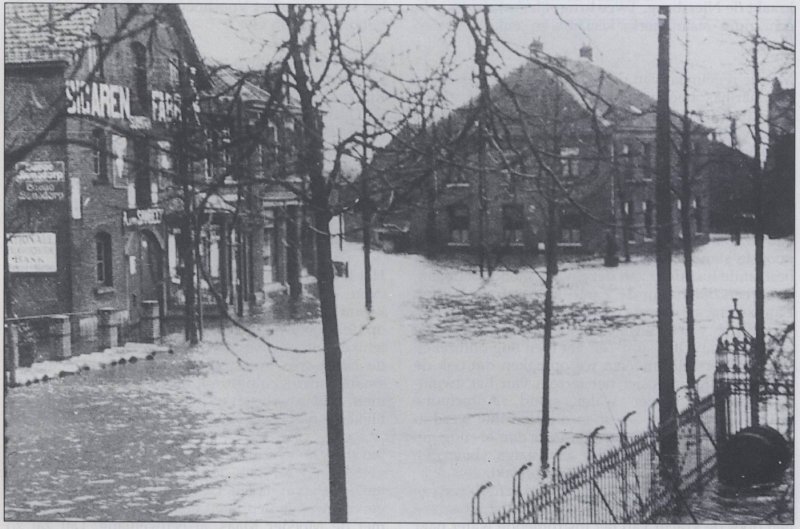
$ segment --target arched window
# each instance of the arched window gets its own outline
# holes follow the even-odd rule
[[[93,154],[93,167],[98,181],[104,182],[108,182],[108,156],[107,139],[105,131],[101,128],[95,128],[92,133]]]
[[[98,232],[95,237],[96,249],[96,279],[99,284],[105,286],[113,286],[111,235],[105,232]]]
[[[147,57],[147,51],[144,45],[138,42],[133,42],[131,46],[133,55],[134,77],[135,100],[137,104],[137,108],[140,114],[146,114],[149,109]]]

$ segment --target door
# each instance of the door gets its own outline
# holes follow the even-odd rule
[[[158,241],[154,235],[146,230],[140,233],[140,250],[139,255],[141,267],[140,286],[140,301],[158,301],[161,313],[163,282],[163,251]]]

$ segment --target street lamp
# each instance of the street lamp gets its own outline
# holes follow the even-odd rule
[[[487,488],[492,487],[492,482],[487,482],[480,487],[474,495],[472,499],[472,523],[479,523],[483,521],[480,515],[480,496],[483,491]]]

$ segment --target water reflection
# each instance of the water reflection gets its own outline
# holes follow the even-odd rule
[[[307,519],[309,506],[264,494],[264,486],[270,487],[270,475],[280,474],[298,480],[297,474],[319,474],[319,457],[313,457],[319,442],[305,433],[312,430],[305,415],[275,401],[251,379],[258,374],[234,368],[209,370],[209,366],[194,353],[55,381],[49,385],[13,390],[6,402],[9,441],[6,457],[6,518],[10,520],[119,520],[134,521],[180,519],[292,519],[298,511]],[[287,458],[287,445],[291,445],[292,458]],[[325,519],[324,507],[316,518]]]

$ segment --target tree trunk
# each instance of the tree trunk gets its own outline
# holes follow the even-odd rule
[[[557,261],[557,226],[555,198],[551,195],[548,199],[548,219],[546,227],[546,241],[545,252],[546,270],[545,275],[544,338],[544,349],[542,387],[542,406],[540,440],[540,464],[543,471],[548,468],[549,448],[550,368],[553,319],[553,280],[556,273]]]
[[[336,307],[329,227],[330,215],[324,211],[319,211],[315,216],[315,225],[318,271],[317,275],[323,331],[326,381],[330,500],[330,522],[342,523],[347,521],[346,473],[344,438],[344,421],[343,416],[341,352],[339,341],[337,311]]]
[[[372,312],[371,258],[371,238],[372,232],[371,228],[372,202],[369,198],[369,186],[367,162],[367,113],[366,100],[367,96],[366,85],[366,79],[364,79],[362,98],[362,131],[363,137],[361,167],[361,192],[362,214],[364,268],[365,306],[366,310]]]
[[[323,332],[323,344],[325,361],[327,413],[327,433],[329,464],[330,521],[336,523],[347,523],[347,506],[341,356],[330,241],[329,222],[331,217],[329,199],[330,190],[323,173],[323,142],[321,118],[313,100],[314,95],[305,66],[303,46],[300,41],[304,18],[302,5],[289,5],[287,9],[288,49],[294,70],[295,86],[299,97],[303,126],[303,140],[300,160],[302,169],[308,176],[311,195],[311,208],[313,212],[317,259],[317,276]]]
[[[677,466],[678,442],[676,424],[677,414],[674,387],[674,376],[671,274],[672,221],[670,146],[669,71],[669,7],[661,6],[659,11],[658,56],[658,89],[656,135],[656,203],[657,223],[656,246],[658,325],[659,416],[661,429],[659,437],[662,476],[673,484],[678,477]]]

